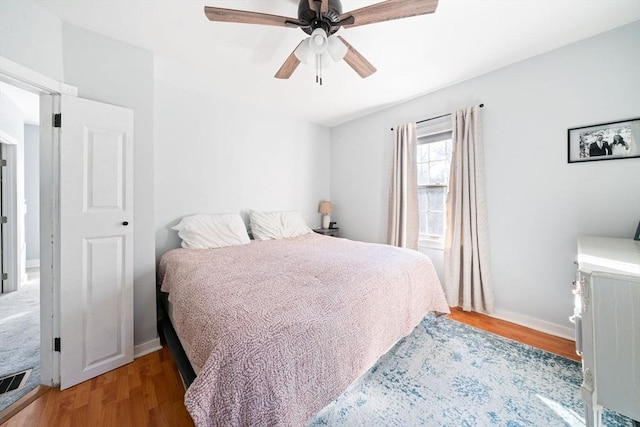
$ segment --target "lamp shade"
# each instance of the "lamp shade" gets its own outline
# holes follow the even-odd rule
[[[309,45],[309,38],[307,38],[295,49],[294,53],[297,59],[302,63],[306,65],[310,63],[313,56],[310,50]]]
[[[325,68],[331,64],[330,58],[333,62],[338,62],[344,58],[348,49],[344,43],[334,35],[327,37],[326,32],[322,29],[317,29],[312,32],[311,37],[306,38],[295,50],[294,54],[299,61],[306,65],[310,64],[316,61],[316,67]]]
[[[328,43],[328,37],[326,32],[322,28],[318,28],[314,30],[309,38],[308,45],[309,49],[313,55],[318,55],[322,54],[327,51]]]
[[[328,38],[327,51],[335,63],[341,60],[346,56],[348,50],[347,46],[335,35],[333,35]]]
[[[319,207],[318,212],[322,214],[328,214],[332,212],[332,206],[330,201],[321,201]]]

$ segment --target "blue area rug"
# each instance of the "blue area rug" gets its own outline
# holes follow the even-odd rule
[[[409,336],[403,339],[340,396],[315,416],[309,426],[534,426],[584,426],[584,410],[580,394],[582,376],[580,363],[503,338],[446,318],[440,318],[436,324],[435,318],[429,314]],[[602,422],[607,426],[633,426],[633,421],[612,412],[606,412]]]
[[[0,295],[0,378],[9,375],[28,369],[33,369],[24,387],[7,393],[0,396],[0,411],[5,409],[40,384],[40,290],[39,271],[28,273],[28,282],[21,286],[20,290]]]

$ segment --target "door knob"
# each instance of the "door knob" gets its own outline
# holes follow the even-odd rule
[[[121,224],[124,226],[128,226],[129,224],[129,222],[125,221]]]

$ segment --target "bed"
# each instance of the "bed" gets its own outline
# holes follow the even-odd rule
[[[338,396],[398,341],[414,329],[427,312],[448,313],[449,309],[433,266],[427,257],[416,251],[325,236],[313,232],[289,238],[262,240],[211,249],[174,248],[161,257],[158,273],[173,327],[195,376],[185,395],[185,405],[197,426],[304,426],[320,410]]]

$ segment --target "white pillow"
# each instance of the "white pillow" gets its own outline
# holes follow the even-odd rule
[[[250,220],[251,230],[255,240],[267,240],[274,239],[289,238],[311,233],[314,231],[307,226],[306,219],[301,213],[293,211],[271,212],[266,212],[250,211]]]
[[[182,240],[182,247],[200,249],[217,248],[235,245],[246,244],[250,241],[244,222],[239,214],[198,214],[185,217],[175,226],[171,229],[177,230],[179,236]]]

